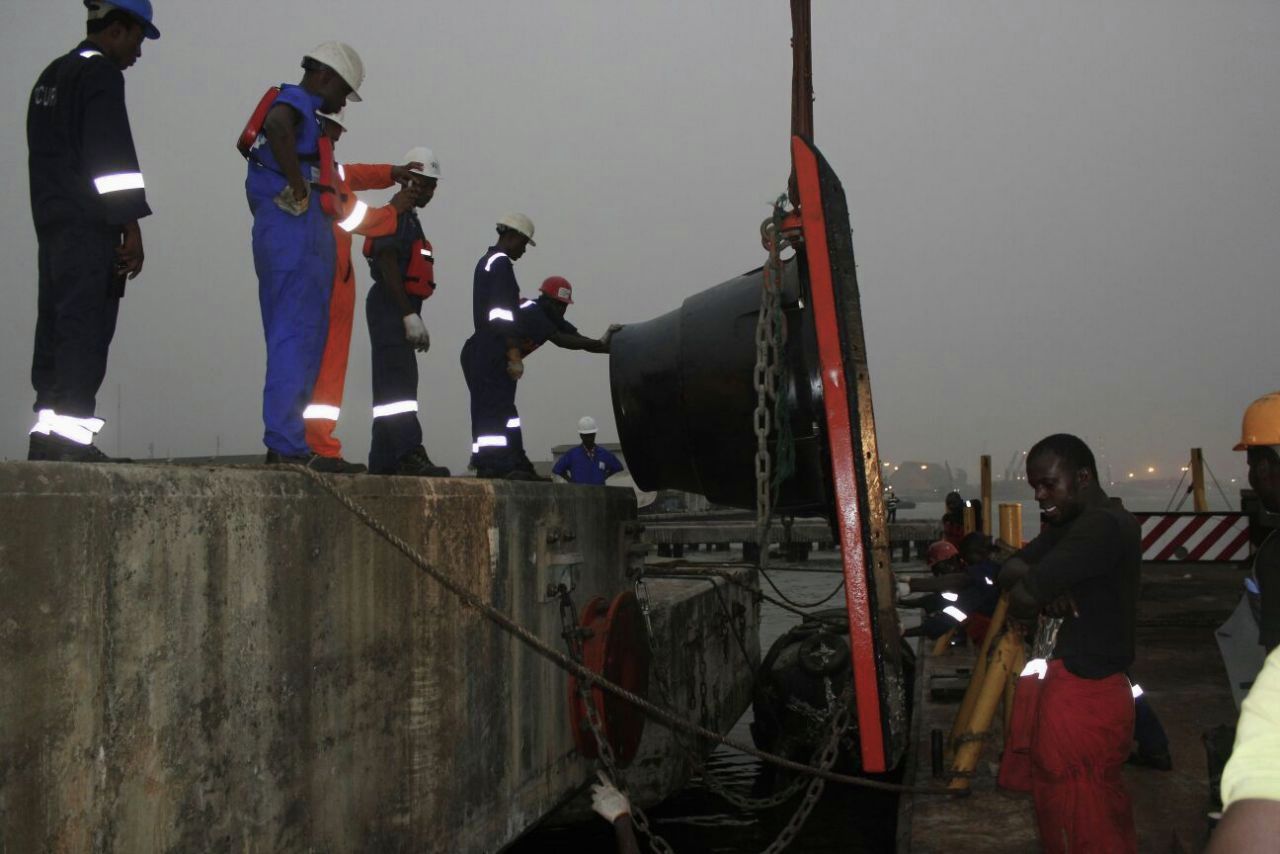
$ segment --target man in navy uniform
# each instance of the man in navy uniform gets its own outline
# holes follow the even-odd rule
[[[552,473],[572,483],[582,485],[604,485],[609,477],[624,470],[623,464],[609,451],[595,442],[597,427],[595,420],[590,416],[585,416],[578,421],[578,427],[581,443],[564,454],[553,466]]]
[[[435,292],[433,247],[425,236],[415,209],[399,213],[394,234],[365,240],[364,249],[374,281],[366,300],[366,317],[372,350],[373,427],[368,470],[373,474],[432,477],[449,477],[450,469],[434,464],[423,447],[423,435],[419,418],[417,352],[428,352],[431,340],[421,316],[423,302]],[[407,155],[410,170],[408,188],[415,192],[415,208],[424,207],[433,199],[440,173],[440,163],[428,147],[413,147]]]
[[[144,256],[139,220],[150,214],[125,104],[123,72],[139,59],[144,38],[158,39],[149,0],[88,1],[87,39],[44,69],[31,93],[27,119],[31,203],[38,244],[38,311],[32,367],[38,421],[31,431],[28,460],[108,462],[109,458],[92,444],[105,422],[95,416],[96,396],[103,380],[125,282],[141,273]]]

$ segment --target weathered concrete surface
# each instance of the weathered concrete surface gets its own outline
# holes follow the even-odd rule
[[[0,798],[0,851],[489,851],[499,847],[580,786],[592,767],[571,749],[564,673],[461,605],[302,475],[267,470],[15,463],[0,469]],[[635,512],[631,492],[604,488],[546,489],[534,484],[358,477],[342,479],[344,490],[429,559],[550,643],[561,644],[559,608],[543,592],[568,566],[575,571],[578,601],[626,589],[627,527]]]
[[[1188,566],[1144,564],[1137,638],[1137,658],[1131,674],[1144,688],[1169,737],[1174,768],[1169,773],[1126,765],[1125,782],[1133,802],[1140,852],[1186,852],[1202,850],[1207,841],[1208,782],[1205,755],[1199,736],[1208,728],[1237,719],[1227,679],[1214,639],[1213,628],[1229,615],[1240,594],[1243,572],[1233,565]],[[900,850],[920,854],[928,852],[991,852],[999,854],[1039,850],[1030,796],[999,790],[994,784],[1002,738],[997,714],[996,734],[980,759],[971,797],[957,800],[929,797],[903,797],[899,811]],[[916,783],[939,783],[930,778],[929,732],[935,728],[949,734],[958,703],[935,703],[928,698],[928,678],[932,674],[972,665],[972,652],[954,650],[940,658],[922,654],[923,702],[916,708],[913,773]]]

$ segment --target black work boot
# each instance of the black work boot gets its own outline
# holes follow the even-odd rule
[[[92,444],[82,444],[51,433],[47,435],[33,434],[29,454],[42,447],[43,456],[40,458],[46,461],[84,462],[95,463],[129,463],[133,461],[126,458],[112,458]],[[35,441],[38,435],[40,442]]]
[[[48,437],[39,433],[30,433],[29,440],[28,461],[43,461],[48,459]]]
[[[308,467],[321,472],[339,474],[360,474],[367,472],[367,467],[362,464],[347,461],[340,457],[330,457],[318,455],[313,455],[307,463]]]
[[[394,474],[400,476],[435,477],[449,477],[451,473],[447,467],[439,466],[433,463],[422,446],[418,446],[399,459]]]
[[[314,453],[294,456],[281,454],[275,451],[268,450],[265,462],[269,465],[300,465],[323,473],[340,474],[358,474],[366,471],[366,467],[360,464],[349,462],[339,457],[325,457]]]

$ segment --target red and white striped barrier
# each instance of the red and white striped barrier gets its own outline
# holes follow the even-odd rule
[[[1249,556],[1249,518],[1243,513],[1134,513],[1142,529],[1143,561],[1207,562],[1226,562],[1242,560]]]

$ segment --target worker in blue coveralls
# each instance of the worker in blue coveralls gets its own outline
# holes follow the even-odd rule
[[[607,354],[611,337],[620,327],[612,327],[601,340],[584,337],[563,317],[572,299],[572,286],[559,276],[546,280],[538,300],[521,300],[513,265],[533,243],[533,222],[524,214],[509,214],[497,222],[498,241],[476,264],[473,289],[473,317],[475,331],[462,348],[461,362],[471,396],[473,445],[470,463],[479,477],[518,480],[550,480],[537,474],[524,451],[521,423],[515,404],[517,381],[524,375],[523,357],[548,341],[564,348]]]
[[[143,39],[159,39],[149,0],[89,1],[85,40],[50,64],[39,77],[30,96],[27,117],[30,198],[38,246],[38,311],[31,372],[38,421],[30,432],[28,460],[106,462],[111,460],[92,444],[105,422],[95,416],[96,396],[103,380],[126,280],[139,276],[145,259],[138,221],[150,214],[126,108],[123,72],[140,58]]]
[[[422,146],[411,149],[405,157],[411,168],[408,188],[415,193],[414,208],[397,215],[395,234],[365,239],[363,253],[369,261],[373,282],[366,300],[366,316],[372,350],[373,427],[368,470],[373,474],[434,477],[449,477],[450,469],[435,464],[424,450],[417,395],[418,377],[416,353],[429,351],[430,337],[421,316],[423,302],[435,293],[434,250],[424,233],[416,211],[432,201],[440,174],[440,163],[429,148]]]
[[[264,440],[268,463],[306,464],[323,471],[340,471],[342,461],[313,454],[306,441],[303,413],[310,400],[326,341],[335,252],[331,223],[321,196],[327,189],[319,179],[333,165],[322,158],[321,127],[317,112],[336,113],[349,101],[360,101],[358,90],[365,76],[362,61],[354,49],[340,42],[325,42],[306,54],[302,63],[304,74],[299,85],[283,85],[267,113],[248,157],[246,192],[253,218],[253,251],[267,352],[266,376],[263,399]]]
[[[585,416],[578,421],[578,427],[581,443],[562,455],[553,467],[552,473],[571,483],[582,485],[604,485],[609,477],[624,470],[623,464],[607,449],[596,444],[597,424],[592,416]]]

